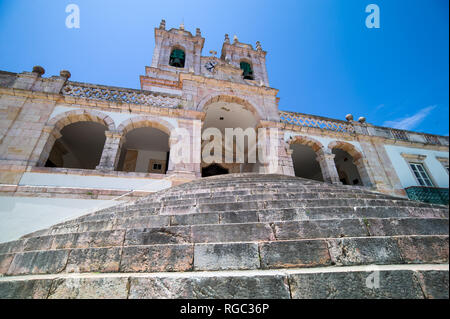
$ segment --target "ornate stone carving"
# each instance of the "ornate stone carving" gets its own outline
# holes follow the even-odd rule
[[[109,88],[105,86],[97,86],[82,84],[76,84],[72,82],[64,86],[62,91],[63,95],[71,96],[90,99],[102,100],[121,103],[136,104],[173,108],[177,107],[182,102],[179,98],[154,94],[150,92],[128,89]]]
[[[349,124],[342,121],[328,119],[320,117],[310,115],[306,115],[299,113],[295,113],[283,111],[280,111],[280,121],[283,123],[292,124],[301,126],[312,127],[329,130],[333,131],[340,132],[354,133],[355,131],[353,126]]]

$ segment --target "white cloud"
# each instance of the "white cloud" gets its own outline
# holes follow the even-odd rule
[[[385,107],[385,104],[381,104],[375,107],[375,111],[377,111]]]
[[[433,105],[424,108],[420,110],[415,114],[409,117],[401,118],[391,121],[385,121],[382,126],[386,126],[398,129],[410,130],[414,128],[424,120],[436,106],[437,105]]]

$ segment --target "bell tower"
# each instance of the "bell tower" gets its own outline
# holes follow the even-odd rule
[[[221,59],[230,63],[243,70],[243,77],[247,80],[252,80],[269,88],[269,84],[266,66],[266,59],[265,59],[267,52],[263,51],[259,41],[256,42],[256,49],[254,49],[252,45],[239,42],[237,36],[234,36],[232,44],[230,41],[228,34],[226,34],[221,53]]]
[[[201,35],[200,29],[197,27],[195,36],[191,34],[191,32],[185,30],[183,24],[180,25],[179,29],[173,28],[167,31],[165,28],[165,20],[162,20],[160,24],[159,28],[155,28],[155,47],[153,55],[151,67],[177,73],[189,73],[200,74],[200,63],[201,55],[205,39]]]

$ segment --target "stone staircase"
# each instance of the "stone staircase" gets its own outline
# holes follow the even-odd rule
[[[204,178],[159,192],[133,202],[104,209],[27,235],[15,241],[0,244],[0,298],[448,298],[448,215],[448,207],[421,203],[349,186],[339,186],[283,175],[264,175],[247,173],[226,175]]]

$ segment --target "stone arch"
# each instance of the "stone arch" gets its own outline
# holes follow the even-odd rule
[[[187,51],[184,47],[177,43],[171,46],[169,50],[169,62],[168,64],[173,67],[184,68],[186,67],[187,55]],[[174,51],[182,51],[182,52],[184,56],[183,61],[183,65],[181,66],[176,66],[171,64],[172,54],[174,54]]]
[[[171,137],[175,127],[167,121],[160,118],[148,116],[139,116],[128,119],[124,121],[118,126],[117,130],[120,134],[124,136],[133,129],[145,127],[150,127],[158,129],[166,133]]]
[[[98,123],[106,127],[107,130],[111,131],[115,130],[115,124],[112,118],[105,114],[94,110],[77,109],[75,110],[71,110],[57,115],[49,120],[44,128],[43,133],[40,138],[38,145],[42,145],[42,148],[40,147],[35,148],[32,157],[36,162],[36,166],[44,166],[57,139],[62,138],[61,131],[65,126],[79,122],[91,122]]]
[[[233,163],[228,163],[227,168],[231,172],[248,172],[257,170],[257,165],[254,165],[254,158],[259,155],[255,152],[248,151],[256,149],[258,135],[257,130],[253,131],[253,129],[257,129],[261,123],[262,117],[257,107],[248,100],[238,96],[216,93],[216,94],[205,96],[197,106],[197,109],[204,112],[205,116],[202,121],[202,135],[207,130],[211,128],[218,129],[222,133],[220,137],[224,146],[222,156],[230,155],[230,150],[233,159]],[[232,141],[233,147],[228,148],[225,142],[225,132],[227,128],[236,129],[243,129],[247,137],[241,140],[243,143],[242,148],[237,147],[237,139]]]
[[[77,109],[65,112],[56,116],[52,118],[48,121],[47,126],[55,128],[59,131],[66,126],[73,123],[83,121],[91,122],[95,122],[106,126],[109,131],[114,131],[115,127],[114,120],[106,114],[98,111],[92,110]]]
[[[117,159],[116,169],[130,172],[159,173],[163,174],[172,169],[169,158],[172,145],[179,139],[174,126],[167,121],[158,117],[150,116],[138,116],[127,119],[120,124],[117,129],[117,133],[120,137],[119,146],[116,151]],[[153,164],[160,168],[155,170],[150,168]],[[154,155],[149,155],[150,151]],[[144,165],[144,162],[149,163]]]
[[[323,144],[319,141],[313,138],[305,136],[297,136],[293,137],[292,136],[288,143],[290,144],[288,145],[296,144],[300,144],[311,147],[317,154],[318,155],[323,155],[324,153],[325,148]]]
[[[363,186],[370,187],[374,185],[369,169],[369,164],[367,160],[363,155],[363,153],[356,148],[353,144],[347,142],[341,141],[333,141],[328,144],[328,149],[331,153],[334,149],[339,149],[344,151],[348,153],[353,159],[353,164],[355,165]]]
[[[347,142],[341,141],[333,141],[328,144],[328,149],[331,151],[336,148],[346,151],[348,153],[353,157],[354,161],[356,161],[362,158],[363,154],[359,151],[356,148],[353,144]]]
[[[291,138],[288,142],[295,176],[310,179],[321,181],[329,181],[328,177],[327,168],[324,155],[324,147],[322,143],[315,139],[307,136],[296,136]]]
[[[239,60],[239,66],[240,68],[243,72],[243,78],[246,79],[250,80],[254,80],[254,69],[253,64],[251,60],[245,57]],[[244,65],[247,64],[248,66]]]
[[[263,117],[260,111],[254,104],[250,102],[246,99],[232,95],[229,95],[221,93],[216,94],[208,95],[201,100],[197,106],[197,110],[202,111],[206,111],[209,105],[218,102],[222,102],[235,103],[243,106],[247,110],[251,112],[256,118],[259,121],[263,119]]]

